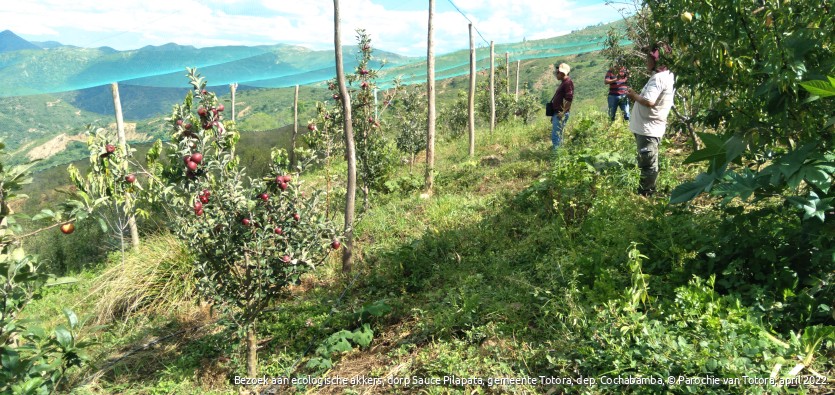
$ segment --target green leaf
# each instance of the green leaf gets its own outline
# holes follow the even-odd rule
[[[14,391],[15,394],[19,393],[28,394],[34,394],[36,393],[40,395],[41,391],[36,391],[45,385],[45,380],[40,377],[36,377],[28,380],[23,383],[23,385]]]
[[[10,347],[5,347],[2,349],[3,353],[0,357],[0,361],[5,370],[14,371],[18,368],[20,356],[18,352],[14,349]]]
[[[825,216],[826,212],[832,210],[833,208],[832,204],[833,198],[828,198],[820,199],[815,192],[811,192],[808,198],[800,197],[797,196],[788,198],[787,201],[794,205],[796,207],[802,209],[805,213],[803,219],[809,219],[813,217],[818,218],[821,222],[825,222]]]
[[[835,168],[831,164],[818,162],[806,165],[801,168],[796,175],[797,178],[805,180],[808,183],[820,189],[822,192],[827,193],[832,185],[832,175]]]
[[[56,286],[76,283],[79,281],[75,278],[71,277],[61,277],[59,278],[51,279],[43,286]]]
[[[64,308],[63,311],[67,319],[70,326],[70,329],[74,329],[77,327],[78,323],[78,319],[76,315],[73,311],[68,308]]]
[[[330,350],[332,352],[347,352],[352,350],[353,348],[350,344],[345,337],[340,337],[331,345]]]
[[[728,163],[737,159],[746,150],[746,144],[743,139],[735,135],[725,139],[721,136],[708,133],[698,133],[699,137],[705,145],[705,148],[694,152],[682,163],[686,164],[704,161],[710,161],[709,171],[712,172],[725,168]]]
[[[701,193],[709,191],[716,179],[715,175],[712,173],[703,173],[698,175],[694,181],[684,183],[675,188],[672,192],[670,200],[670,204],[674,204],[687,202],[693,199]]]
[[[374,333],[368,324],[364,324],[362,327],[354,331],[353,341],[363,348],[364,348],[369,346],[373,339]]]
[[[393,308],[382,301],[377,301],[370,304],[363,306],[359,313],[359,319],[365,319],[368,314],[375,317],[381,317],[391,312]]]
[[[55,218],[56,216],[55,212],[51,210],[47,209],[43,209],[41,212],[33,217],[32,218],[33,221],[38,221],[42,219],[49,218]]]
[[[817,96],[822,97],[826,97],[835,96],[835,83],[829,83],[835,81],[829,76],[830,82],[819,80],[815,80],[811,81],[801,82],[800,85],[811,94]]]
[[[66,327],[62,326],[58,326],[55,330],[56,341],[66,350],[70,349],[72,347],[73,337],[70,331]]]

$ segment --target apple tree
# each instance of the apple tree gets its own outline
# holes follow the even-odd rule
[[[316,191],[303,190],[297,174],[288,173],[289,162],[285,152],[273,150],[270,174],[260,178],[248,178],[234,152],[239,136],[234,123],[223,120],[224,108],[214,93],[206,91],[206,81],[193,69],[188,69],[188,77],[192,88],[181,105],[175,106],[168,121],[172,131],[171,138],[164,147],[159,143],[149,154],[149,187],[159,193],[172,214],[171,228],[194,252],[197,277],[197,287],[203,296],[227,317],[241,336],[246,335],[247,371],[252,378],[257,374],[257,322],[268,306],[286,293],[288,285],[299,281],[300,276],[323,262],[330,250],[340,248],[340,239],[322,211],[321,194]],[[164,155],[168,161],[159,160]]]
[[[361,183],[365,208],[368,209],[371,190],[378,190],[382,188],[394,169],[397,161],[396,150],[383,132],[381,123],[375,108],[374,91],[377,85],[375,81],[378,75],[378,70],[371,68],[372,55],[373,51],[370,36],[362,29],[357,29],[358,48],[357,58],[358,64],[354,73],[346,75],[347,82],[350,86],[348,90],[351,96],[352,122],[355,138],[358,163],[358,173]],[[341,104],[328,112],[335,121],[343,119]],[[334,103],[339,104],[340,96],[337,84],[331,83],[329,87],[333,93]],[[334,135],[341,135],[340,131],[334,131]],[[338,127],[339,123],[334,122],[333,126]]]
[[[89,168],[83,176],[76,166],[70,164],[67,169],[71,181],[74,187],[72,199],[68,200],[67,204],[72,204],[80,208],[86,208],[99,214],[98,219],[103,230],[114,229],[118,234],[120,245],[123,253],[125,246],[125,234],[129,226],[129,219],[137,216],[148,217],[149,213],[137,206],[137,202],[143,201],[142,197],[146,192],[142,187],[137,174],[127,170],[130,155],[135,151],[127,144],[118,144],[115,132],[102,128],[95,128],[90,125],[88,131]]]
[[[14,166],[9,168],[0,163],[0,394],[38,394],[53,393],[62,382],[68,370],[83,365],[87,359],[83,352],[86,343],[78,340],[79,320],[70,309],[64,309],[67,325],[58,325],[53,331],[47,332],[40,324],[39,320],[33,318],[21,319],[21,315],[29,303],[40,295],[44,287],[72,282],[72,279],[55,277],[42,271],[36,257],[26,253],[22,246],[22,239],[42,231],[61,225],[65,233],[71,230],[72,222],[59,223],[22,235],[18,234],[21,230],[15,218],[21,216],[10,211],[9,202],[17,197],[21,186],[32,182],[27,166]],[[35,218],[59,218],[72,212],[56,213],[49,209]],[[4,146],[0,142],[0,151]]]
[[[393,128],[397,131],[396,142],[397,148],[402,152],[410,156],[409,169],[411,173],[415,158],[418,153],[426,148],[427,142],[426,136],[427,122],[427,102],[425,85],[421,84],[416,84],[412,86],[400,89],[402,92],[398,99],[394,101],[392,105],[394,122]]]

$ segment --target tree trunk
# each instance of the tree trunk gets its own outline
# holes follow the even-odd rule
[[[505,52],[505,70],[506,74],[505,78],[506,82],[506,94],[508,94],[509,96],[510,90],[509,69],[509,52]]]
[[[234,84],[230,84],[231,98],[231,119],[234,123],[236,120],[236,91],[238,84],[236,83],[232,83]]]
[[[128,171],[128,164],[127,159],[128,155],[126,143],[126,139],[124,127],[124,123],[119,93],[118,84],[114,82],[111,86],[112,90],[116,120],[117,132],[120,148],[124,156],[123,165],[122,169],[126,174]],[[130,232],[133,247],[139,247],[139,240],[138,229],[133,211],[133,202],[130,196],[126,194],[125,199],[126,199],[125,210],[128,217],[128,225]]]
[[[520,72],[521,60],[517,60],[516,80],[515,89],[515,98],[517,102],[519,97],[519,92]]]
[[[475,149],[475,130],[474,126],[475,118],[474,107],[475,101],[476,79],[476,56],[473,33],[473,26],[471,22],[469,25],[470,51],[470,76],[469,83],[470,81],[468,100],[468,121],[469,143],[469,156],[473,158]]]
[[[434,170],[435,120],[435,67],[434,44],[434,33],[433,20],[435,8],[435,0],[429,0],[427,54],[427,90],[428,106],[426,164],[425,187],[428,193],[432,192],[434,181]]]
[[[249,328],[247,332],[247,336],[246,340],[247,346],[247,373],[248,377],[252,378],[257,377],[257,347],[258,347],[256,334],[255,329],[255,322]]]
[[[490,131],[491,137],[495,127],[496,120],[495,97],[495,62],[494,43],[492,40],[490,43],[490,76],[489,80],[490,106]]]
[[[291,149],[289,155],[290,165],[290,169],[295,169],[296,163],[295,151],[297,134],[298,134],[298,107],[299,89],[299,85],[295,85],[294,106],[294,126],[293,133],[291,139]]]
[[[353,235],[353,226],[355,209],[356,189],[356,152],[353,132],[351,106],[345,78],[340,33],[340,23],[339,0],[334,0],[334,28],[335,56],[337,77],[344,115],[343,119],[347,166],[347,179],[346,202],[344,220],[344,233],[345,241],[343,249],[342,266],[342,271],[348,274],[352,269]]]
[[[370,208],[370,204],[369,199],[370,191],[368,185],[364,184],[363,185],[361,189],[363,194],[363,209],[366,213]]]

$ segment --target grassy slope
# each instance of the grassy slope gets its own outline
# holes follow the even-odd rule
[[[687,239],[710,230],[713,216],[667,206],[662,200],[645,201],[632,194],[638,176],[631,166],[588,176],[595,186],[593,192],[583,188],[584,162],[579,158],[601,152],[631,157],[634,142],[622,123],[609,128],[601,113],[588,105],[578,108],[568,132],[570,141],[561,157],[550,157],[547,121],[528,126],[499,127],[492,137],[480,129],[476,158],[466,157],[466,140],[439,140],[437,190],[431,199],[422,199],[418,190],[376,196],[374,207],[362,215],[358,227],[357,276],[341,277],[336,257],[263,321],[260,337],[267,340],[260,354],[261,373],[269,377],[310,374],[314,376],[437,377],[453,374],[460,377],[589,376],[602,373],[631,375],[645,366],[661,369],[688,365],[687,375],[708,374],[697,369],[703,360],[686,361],[696,355],[732,361],[753,338],[773,355],[782,351],[759,336],[747,318],[747,308],[717,295],[698,283],[688,285],[697,247]],[[238,393],[227,377],[244,374],[243,359],[228,347],[235,337],[210,326],[167,340],[128,359],[76,393]],[[155,338],[197,326],[207,319],[183,315],[139,317],[96,335],[101,345],[92,353],[104,361]],[[366,304],[380,301],[394,308],[389,315],[371,320],[375,340],[369,348],[333,357],[337,364],[327,372],[305,367],[305,362],[330,334],[359,327],[352,314]],[[652,315],[669,316],[673,324],[659,328],[618,311],[630,284],[627,252],[634,241],[648,258],[642,267],[649,276]],[[58,306],[87,296],[100,269],[83,273],[84,281],[72,288],[56,291],[32,307],[48,316],[59,313]],[[668,190],[694,170],[680,164],[686,154],[681,144],[671,141],[665,151],[661,187]],[[487,392],[548,393],[563,390],[592,393],[640,391],[640,387],[513,386],[492,388]],[[605,356],[632,342],[655,346],[631,357],[638,367],[618,367],[594,358],[596,348]],[[408,392],[469,393],[478,386],[409,387]],[[716,299],[706,311],[673,304],[689,297]],[[343,393],[344,387],[306,388],[307,393]],[[382,393],[403,387],[356,387],[356,391]],[[694,355],[676,349],[701,338]],[[541,187],[548,177],[565,181],[552,189]],[[501,159],[498,165],[483,164],[479,158],[493,155]],[[762,376],[768,373],[749,367],[735,373]],[[720,387],[720,394],[743,391],[751,387]],[[395,178],[420,177],[403,168]],[[312,174],[307,182],[321,184],[321,174]],[[75,307],[83,314],[91,312],[82,302]],[[674,324],[677,320],[690,323],[684,330]],[[735,372],[732,366],[714,376]],[[722,328],[709,323],[721,318]]]

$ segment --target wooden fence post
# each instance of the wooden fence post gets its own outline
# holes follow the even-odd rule
[[[115,113],[118,139],[120,148],[127,160],[127,148],[123,116],[119,92],[118,83],[115,82],[111,84]],[[128,225],[130,232],[133,247],[139,247],[139,240],[138,229],[134,215],[130,212],[128,214]],[[128,211],[132,211],[133,202],[129,195],[126,195],[126,205],[129,209]],[[123,161],[122,170],[127,173],[128,170],[128,161]]]

